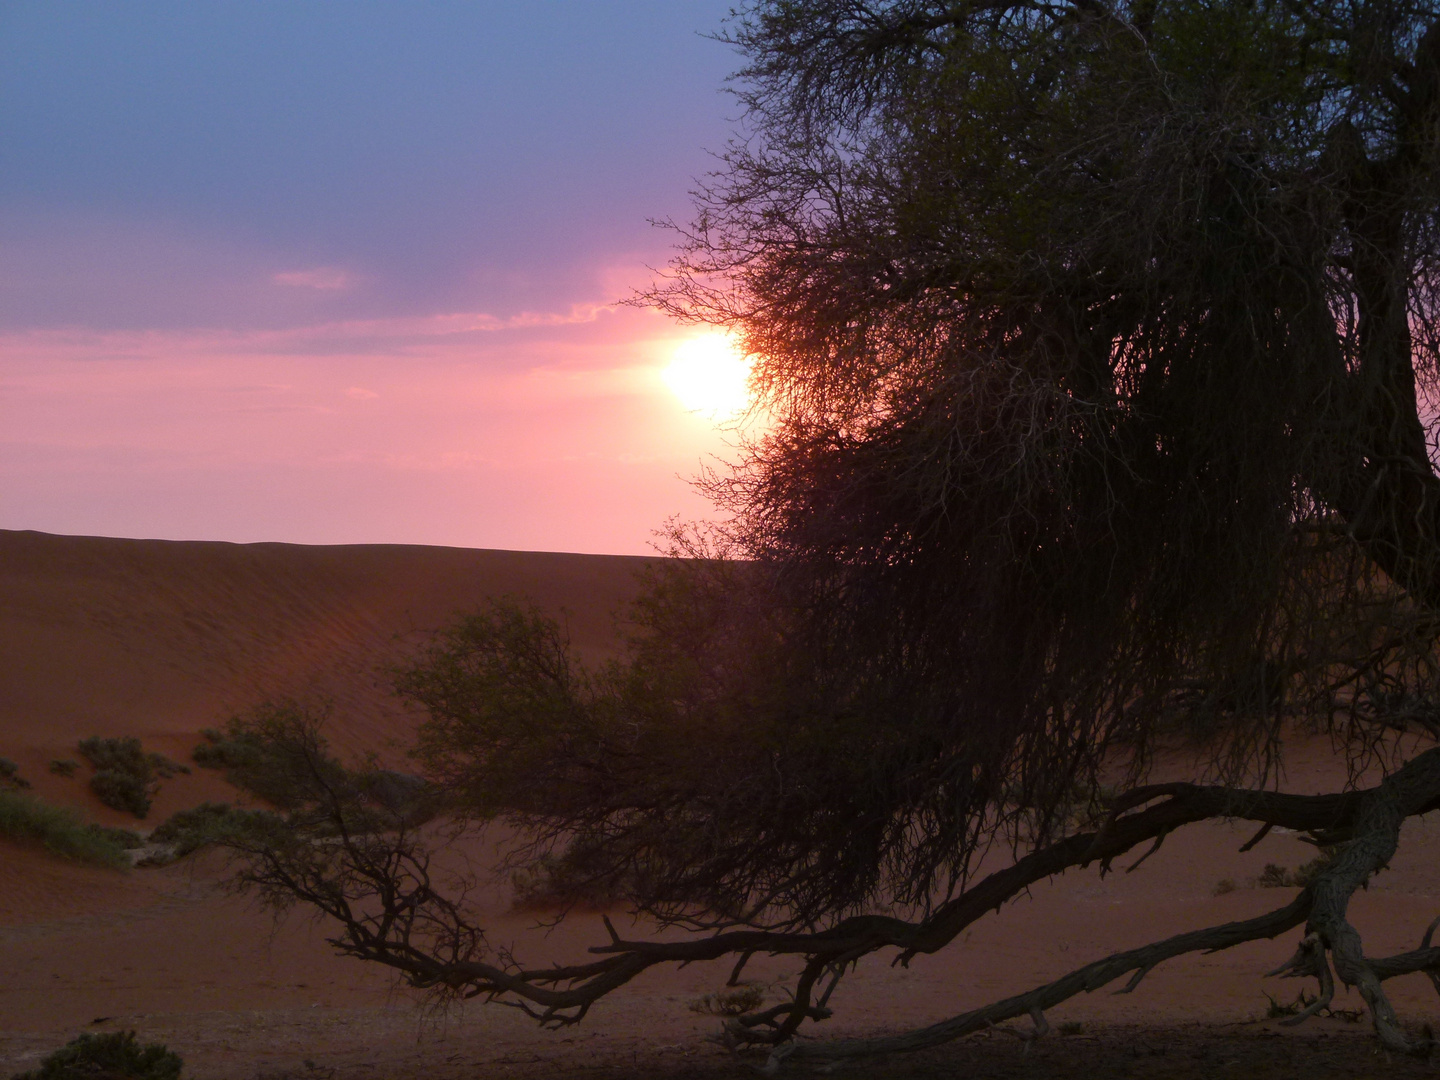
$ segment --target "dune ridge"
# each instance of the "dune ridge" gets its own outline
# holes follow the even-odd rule
[[[62,536],[26,531],[0,531],[0,755],[16,760],[43,796],[84,805],[102,819],[107,815],[78,784],[49,776],[44,766],[55,757],[72,757],[76,741],[93,734],[139,736],[148,746],[184,761],[200,730],[267,698],[286,696],[332,703],[339,719],[332,736],[344,750],[382,750],[406,736],[413,721],[389,693],[382,668],[438,626],[496,596],[522,597],[565,619],[579,652],[593,658],[613,650],[618,640],[615,617],[633,597],[647,558],[395,545],[309,546]],[[168,813],[175,798],[188,802],[209,792],[203,778],[178,780],[156,810]]]

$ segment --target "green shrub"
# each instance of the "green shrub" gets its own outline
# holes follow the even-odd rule
[[[38,1070],[16,1075],[14,1080],[179,1080],[183,1064],[179,1056],[160,1043],[139,1044],[134,1031],[96,1034],[82,1034],[45,1058]]]
[[[80,763],[72,759],[54,759],[49,762],[48,771],[56,775],[68,778],[73,778]]]
[[[160,779],[167,779],[190,770],[158,753],[144,751],[139,739],[133,737],[103,738],[97,736],[82,740],[77,747],[79,753],[97,770],[90,780],[90,787],[105,805],[144,818],[149,810],[152,797],[158,788]]]
[[[6,758],[0,757],[0,786],[16,789],[23,789],[31,787],[30,783],[19,775],[16,763]]]
[[[192,752],[192,759],[203,767],[223,770],[226,781],[282,810],[293,810],[309,801],[319,783],[348,789],[357,778],[340,764],[317,733],[325,714],[312,717],[297,703],[285,700],[261,704],[245,715],[232,718],[222,733],[211,728],[202,732],[206,740]],[[295,734],[307,724],[317,731],[313,758],[301,753]]]
[[[244,810],[225,803],[205,802],[192,809],[179,811],[153,830],[150,837],[152,842],[174,845],[176,857],[181,857],[209,844],[251,833],[279,820],[276,814],[265,811]]]
[[[192,760],[201,767],[222,770],[228,782],[276,806],[289,809],[295,801],[297,782],[294,763],[278,735],[297,712],[297,706],[287,702],[261,704],[248,716],[231,718],[223,732],[207,728],[201,733],[206,740],[192,751]]]
[[[38,842],[53,853],[92,864],[115,868],[124,868],[130,865],[123,845],[105,831],[87,825],[71,810],[50,805],[30,795],[0,790],[0,835],[14,840]]]
[[[131,813],[136,817],[142,819],[146,817],[150,808],[152,788],[144,779],[132,773],[106,768],[97,772],[90,778],[89,786],[103,804],[113,809]]]
[[[235,731],[237,720],[233,718],[229,725],[232,735],[215,728],[202,729],[201,734],[205,741],[199,744],[192,750],[191,759],[202,768],[221,770],[233,767],[253,758],[254,748]]]
[[[148,777],[155,776],[165,779],[190,772],[189,768],[158,753],[144,751],[140,739],[133,737],[118,737],[104,738],[96,736],[81,741],[77,747],[80,754],[96,769],[114,769]]]
[[[289,816],[293,824],[314,839],[337,835],[342,831],[355,835],[379,833],[422,825],[443,809],[445,797],[421,777],[378,768],[375,760],[367,760],[359,771],[347,768],[330,750],[321,732],[328,709],[312,710],[298,703],[285,700],[260,704],[248,713],[230,720],[223,732],[213,729],[202,732],[206,741],[194,749],[192,757],[201,767],[223,769],[227,781]],[[249,818],[246,827],[279,822],[272,814]]]
[[[145,838],[133,830],[92,823],[85,826],[87,830],[100,836],[116,844],[123,849],[128,850],[138,849],[145,846],[146,842]]]

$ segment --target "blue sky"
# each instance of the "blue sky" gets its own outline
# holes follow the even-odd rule
[[[561,371],[609,388],[595,393],[592,412],[626,401],[611,420],[629,427],[680,329],[608,305],[649,280],[645,267],[664,263],[671,239],[646,219],[687,216],[692,180],[712,168],[737,111],[722,87],[739,58],[706,35],[719,29],[729,3],[569,0],[514,2],[45,2],[0,2],[0,423],[1,527],[238,539],[385,540],[637,550],[658,520],[587,536],[552,513],[526,527],[513,517],[431,529],[413,504],[408,528],[385,524],[386,467],[376,454],[370,494],[305,523],[284,513],[217,516],[200,505],[218,483],[264,506],[270,494],[303,506],[307,484],[323,491],[331,465],[374,451],[378,428],[283,457],[301,431],[250,432],[231,414],[232,434],[185,467],[194,439],[185,417],[212,410],[211,391],[262,384],[317,395],[299,410],[325,408],[321,384],[395,398],[406,385],[431,385],[445,413],[444,370],[467,380]],[[713,425],[661,416],[649,451],[631,445],[616,459],[665,458],[642,483],[655,489],[638,514],[658,513],[673,490],[677,513],[699,509],[677,476],[717,447]],[[408,459],[404,430],[428,432],[424,403],[412,402],[405,417],[390,415],[386,460]],[[462,457],[495,425],[481,406],[472,428],[453,420]],[[539,394],[530,430],[539,446],[563,421]],[[177,440],[161,492],[148,455],[163,454],[165,424]],[[587,457],[604,439],[590,438],[562,458]],[[387,392],[346,385],[357,369]],[[512,466],[501,442],[480,456]],[[484,331],[456,334],[455,318]],[[100,501],[134,508],[101,514]],[[245,446],[263,437],[270,457]],[[467,477],[486,491],[482,469]]]
[[[701,34],[718,29],[726,3],[581,0],[529,0],[523,3],[222,2],[46,3],[0,5],[0,243],[8,251],[2,319],[7,327],[82,323],[93,326],[270,324],[303,318],[304,313],[238,289],[229,297],[205,294],[202,286],[230,287],[255,265],[342,266],[366,285],[328,300],[327,313],[411,314],[479,301],[498,312],[565,296],[590,298],[596,264],[626,253],[649,255],[664,247],[645,220],[686,213],[688,182],[711,166],[705,151],[722,147],[733,105],[720,91],[734,53]]]

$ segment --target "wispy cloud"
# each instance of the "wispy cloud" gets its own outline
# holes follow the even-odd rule
[[[321,267],[312,269],[281,272],[272,275],[272,281],[277,285],[306,288],[327,291],[346,290],[356,283],[355,277],[342,269],[331,267]]]

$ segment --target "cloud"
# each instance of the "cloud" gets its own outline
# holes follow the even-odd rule
[[[329,291],[344,290],[355,285],[355,277],[343,270],[331,266],[310,269],[275,273],[272,277],[272,281],[279,285]]]

